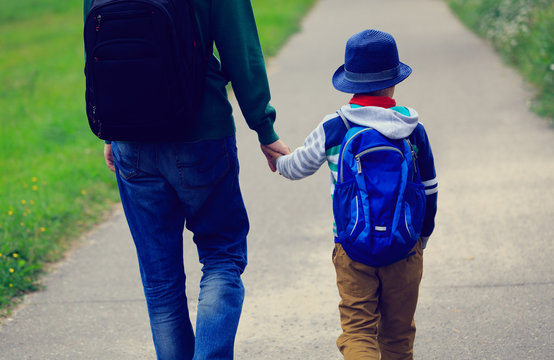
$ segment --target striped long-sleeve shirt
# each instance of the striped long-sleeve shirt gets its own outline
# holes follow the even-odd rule
[[[433,155],[425,129],[419,121],[417,112],[413,109],[402,107],[395,107],[388,109],[376,106],[354,107],[347,105],[341,108],[342,112],[349,121],[356,125],[370,127],[375,129],[384,135],[392,139],[401,139],[407,137],[417,150],[417,156],[418,166],[425,189],[427,203],[424,223],[421,236],[425,245],[434,228],[434,220],[437,208],[438,183],[435,170]],[[301,179],[313,174],[327,161],[331,174],[331,195],[333,195],[338,173],[338,165],[340,148],[347,131],[345,124],[338,114],[329,114],[323,120],[308,136],[303,145],[289,155],[279,157],[277,161],[277,170],[285,177],[292,180]]]

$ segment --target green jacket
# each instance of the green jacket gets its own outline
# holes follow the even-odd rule
[[[221,138],[235,134],[235,126],[232,113],[232,109],[227,96],[226,85],[230,82],[244,117],[249,127],[257,132],[259,140],[262,144],[269,144],[279,139],[273,128],[276,115],[274,108],[269,104],[270,94],[265,65],[258,36],[257,29],[250,0],[193,0],[205,51],[213,49],[214,42],[218,51],[221,62],[213,53],[209,61],[203,103],[195,122],[186,135],[186,141],[192,141]],[[91,0],[83,0],[83,9],[85,17],[90,7]]]

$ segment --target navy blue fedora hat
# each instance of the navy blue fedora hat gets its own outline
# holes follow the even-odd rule
[[[347,41],[345,53],[345,64],[339,67],[334,74],[332,80],[333,85],[337,90],[348,93],[366,93],[381,90],[395,85],[407,78],[413,70],[407,65],[399,61],[398,51],[395,41],[391,34],[376,30],[365,30],[354,35]]]

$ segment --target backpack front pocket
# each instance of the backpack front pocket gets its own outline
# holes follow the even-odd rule
[[[94,50],[90,65],[95,67],[94,77],[96,116],[99,121],[106,125],[111,123],[122,124],[131,124],[137,126],[152,124],[165,119],[167,115],[163,112],[169,110],[171,105],[169,94],[168,77],[165,71],[163,62],[156,50],[156,45],[149,41],[129,39],[109,41],[99,44]]]

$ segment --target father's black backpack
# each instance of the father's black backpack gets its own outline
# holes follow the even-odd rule
[[[190,0],[92,0],[90,9],[85,21],[84,29],[86,92],[86,107],[90,128],[100,139],[145,142],[164,142],[180,140],[197,111],[202,97],[206,63],[200,42],[195,14]]]

